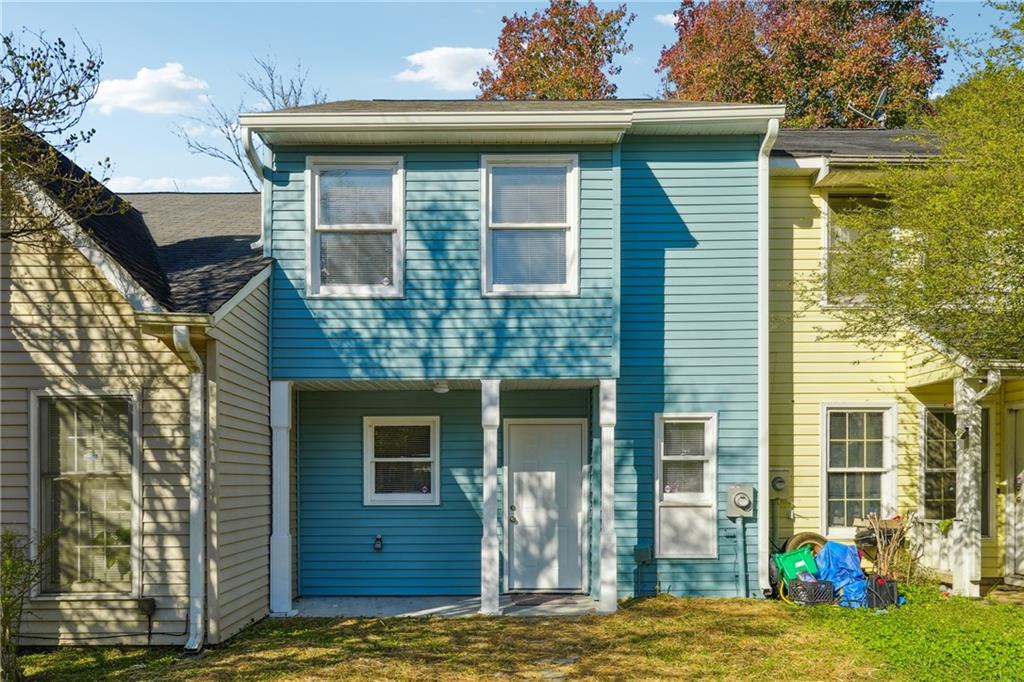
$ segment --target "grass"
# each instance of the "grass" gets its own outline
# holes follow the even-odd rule
[[[774,602],[746,600],[680,599],[664,596],[627,602],[616,616],[571,618],[357,619],[266,619],[225,644],[210,648],[199,656],[183,657],[177,649],[66,648],[23,655],[23,665],[32,680],[164,680],[198,682],[210,680],[403,679],[707,679],[844,680],[867,679],[920,680],[1018,680],[1024,667],[1024,607],[939,597],[933,589],[909,588],[909,605],[883,613],[827,607],[797,608]]]

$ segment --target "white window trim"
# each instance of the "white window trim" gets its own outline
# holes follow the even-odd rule
[[[369,416],[363,418],[363,506],[437,506],[441,503],[440,486],[441,455],[440,450],[440,416]],[[431,426],[431,459],[416,458],[417,462],[429,461],[431,465],[431,495],[397,493],[383,494],[375,493],[374,441],[373,434],[373,427],[389,425],[412,426]],[[393,459],[393,461],[410,461]]]
[[[130,401],[132,418],[131,447],[131,483],[132,503],[131,526],[131,555],[132,587],[128,592],[42,592],[39,585],[34,586],[30,595],[33,600],[57,600],[61,601],[92,600],[99,598],[121,599],[142,597],[142,482],[140,462],[142,449],[141,434],[141,413],[142,397],[141,390],[45,388],[31,391],[29,395],[30,513],[29,519],[30,545],[30,555],[33,560],[37,557],[43,511],[40,504],[41,446],[39,435],[39,402],[45,398],[126,398]]]
[[[580,252],[580,179],[578,154],[493,154],[482,155],[480,168],[481,258],[481,294],[486,297],[529,296],[579,296],[580,282],[579,256]],[[564,166],[567,170],[566,212],[567,223],[560,225],[556,224],[504,223],[492,225],[490,220],[491,198],[491,169],[496,166],[512,166],[517,165],[539,165]],[[559,229],[566,229],[566,283],[558,285],[511,285],[493,284],[492,279],[490,236],[492,229]]]
[[[308,298],[402,298],[404,294],[404,258],[405,250],[404,227],[405,181],[403,156],[360,155],[356,156],[325,156],[311,155],[306,157],[305,181],[306,221],[305,239],[306,267],[306,294]],[[364,225],[340,225],[318,226],[318,179],[320,171],[341,168],[377,168],[394,168],[392,179],[392,226],[374,224]],[[393,280],[392,285],[321,285],[320,280],[318,232],[393,232],[392,264]]]
[[[995,406],[983,405],[983,409],[988,409],[988,418],[984,424],[988,434],[988,449],[982,455],[989,458],[988,508],[982,510],[983,515],[987,515],[989,534],[982,536],[982,542],[987,544],[996,542],[995,530],[997,521],[995,514],[995,509],[997,505],[996,496],[996,467],[997,463],[995,441]],[[921,405],[920,410],[919,460],[918,473],[918,495],[920,512],[916,519],[919,523],[938,525],[942,520],[925,518],[924,513],[926,458],[927,454],[926,443],[927,416],[929,411],[954,412],[952,408],[947,405],[938,403],[927,403]]]
[[[898,505],[896,456],[898,435],[898,405],[892,402],[876,401],[847,402],[843,401],[827,401],[821,403],[819,428],[820,436],[820,481],[819,485],[820,501],[820,520],[819,529],[822,535],[834,540],[852,540],[856,533],[856,528],[847,526],[828,526],[828,439],[829,411],[883,411],[883,461],[881,491],[881,511],[883,516],[890,516],[896,514]],[[875,469],[864,469],[868,472],[875,472]],[[857,469],[846,469],[848,473]]]
[[[718,413],[655,413],[654,418],[654,488],[655,510],[655,559],[717,559],[718,516],[717,511],[718,492],[717,475],[718,443]],[[705,427],[705,457],[704,484],[705,492],[701,494],[688,493],[676,494],[671,500],[665,500],[662,487],[662,458],[665,423],[703,423]],[[661,546],[660,511],[662,507],[709,508],[714,526],[711,546],[707,554],[669,554],[662,551]]]

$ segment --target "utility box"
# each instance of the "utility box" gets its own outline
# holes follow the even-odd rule
[[[727,487],[726,506],[726,516],[732,518],[752,518],[754,515],[755,504],[754,503],[754,487],[751,483],[742,485],[730,485]]]

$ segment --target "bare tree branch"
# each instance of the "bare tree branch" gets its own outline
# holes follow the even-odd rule
[[[328,100],[323,91],[315,88],[307,90],[308,69],[304,69],[300,61],[291,74],[283,75],[273,57],[253,58],[256,66],[252,72],[240,75],[242,82],[258,100],[253,107],[249,106],[243,96],[236,109],[223,109],[211,100],[204,115],[187,118],[197,130],[190,130],[188,125],[178,125],[173,132],[185,142],[189,153],[207,156],[226,163],[243,176],[253,191],[259,191],[257,181],[248,163],[241,137],[240,114],[250,110],[266,111],[324,102]]]

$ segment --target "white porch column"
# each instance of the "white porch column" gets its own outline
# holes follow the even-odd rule
[[[983,414],[981,401],[999,386],[1001,379],[999,371],[993,370],[988,372],[983,388],[979,388],[979,380],[960,377],[954,380],[954,403],[957,427],[956,440],[956,517],[953,527],[953,554],[952,559],[953,589],[955,594],[970,597],[980,597],[981,567],[981,552],[982,492],[981,469],[982,458],[985,454],[982,447],[982,420]]]
[[[487,615],[499,615],[499,561],[497,477],[497,434],[500,421],[499,399],[500,395],[500,380],[481,380],[481,386],[483,441],[483,508],[481,558],[481,613]]]
[[[293,616],[296,612],[292,607],[292,539],[290,531],[290,463],[292,408],[292,383],[287,381],[271,381],[270,402],[270,420],[272,432],[272,528],[270,544],[270,610],[272,616]]]
[[[616,414],[616,380],[600,380],[599,421],[601,429],[601,517],[600,544],[600,595],[599,612],[604,613],[614,613],[617,609],[617,541],[615,529],[615,436]]]

